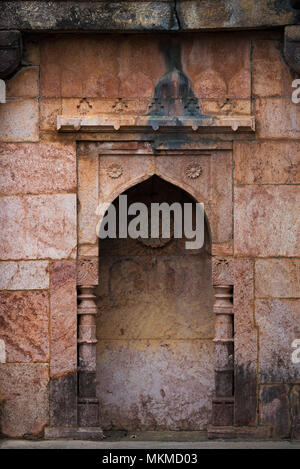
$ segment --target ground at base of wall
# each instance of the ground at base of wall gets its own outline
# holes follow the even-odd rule
[[[99,442],[91,441],[59,440],[38,441],[18,440],[11,440],[7,439],[0,442],[0,449],[97,449],[101,450],[110,449],[112,450],[117,449],[300,449],[300,441],[296,442],[292,442],[287,440],[283,441],[223,441],[177,441],[149,440],[145,441],[137,440],[125,440],[123,439],[111,441],[104,440]]]

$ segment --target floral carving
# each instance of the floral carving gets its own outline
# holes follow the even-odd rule
[[[85,98],[82,98],[77,106],[77,110],[78,109],[81,115],[85,115],[89,113],[90,109],[92,109],[92,106],[89,101]]]
[[[110,178],[115,179],[119,178],[123,173],[123,169],[121,165],[114,163],[109,166],[107,170],[107,174],[108,174]]]
[[[195,179],[199,177],[202,173],[202,167],[196,162],[192,162],[186,166],[185,172],[188,178],[189,177],[191,179]]]
[[[228,285],[233,285],[233,264],[231,260],[223,258],[215,258],[212,265],[213,281],[214,285],[221,285],[219,284]]]
[[[116,113],[121,113],[125,111],[128,107],[128,105],[121,99],[123,98],[118,98],[112,106],[113,111]]]
[[[80,285],[97,285],[98,283],[98,260],[99,259],[96,258],[92,259],[82,259],[78,260],[77,265],[77,284]]]

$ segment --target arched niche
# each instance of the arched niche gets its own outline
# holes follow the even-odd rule
[[[211,418],[212,399],[214,392],[214,323],[213,304],[214,298],[211,269],[211,242],[209,226],[206,219],[204,247],[197,250],[185,250],[185,239],[150,240],[118,239],[99,239],[99,284],[96,289],[98,312],[96,319],[97,340],[96,391],[99,404],[101,425],[104,430],[119,429],[205,430]],[[195,203],[195,199],[180,187],[154,175],[128,188],[123,194],[127,194],[128,202],[144,202],[147,206],[152,202],[164,202]]]

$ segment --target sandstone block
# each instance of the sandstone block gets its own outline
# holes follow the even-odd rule
[[[68,372],[75,371],[77,364],[77,303],[76,280],[76,263],[73,261],[56,261],[51,264],[50,273],[51,284],[50,291],[50,315],[51,319],[50,328],[51,349],[50,368],[50,374],[52,377]]]
[[[1,432],[10,438],[29,436],[40,436],[43,431],[44,426],[48,424],[49,415],[48,374],[48,364],[0,364],[0,381],[1,391],[4,396],[4,401],[1,419]]]
[[[254,96],[264,97],[279,96],[283,96],[290,97],[292,88],[291,87],[292,78],[288,67],[281,56],[280,49],[280,42],[275,40],[255,39],[253,42],[252,69],[253,89]]]
[[[214,344],[194,340],[187,343],[180,341],[152,341],[137,341],[130,346],[127,341],[98,341],[98,365],[97,373],[98,397],[101,401],[100,412],[100,421],[104,429],[114,428],[143,429],[152,428],[174,430],[200,430],[206,427],[211,414],[212,400],[214,389],[214,372],[212,364],[214,353]]]
[[[77,240],[76,229],[76,194],[62,194],[60,195],[52,195],[30,196],[22,198],[18,197],[5,197],[1,199],[0,204],[1,221],[0,240],[0,256],[3,260],[14,259],[34,259],[75,257]]]
[[[24,261],[16,262],[12,261],[4,262],[6,261],[0,263],[0,289],[11,290],[22,290],[41,289],[45,289],[49,287],[49,280],[48,261]]]
[[[263,298],[270,297],[277,298],[300,298],[299,284],[300,285],[300,259],[257,259],[255,266],[255,272],[256,298]]]
[[[273,428],[272,436],[276,438],[288,438],[290,434],[289,402],[288,401],[288,385],[272,385],[270,386],[262,386],[260,394],[260,415],[262,424],[271,424]]]
[[[0,142],[7,142],[38,141],[39,137],[38,120],[39,116],[38,103],[36,99],[25,99],[27,100],[9,101],[0,107],[0,118],[1,122],[0,133]]]
[[[48,360],[49,354],[49,339],[48,335],[49,321],[49,299],[48,292],[43,291],[39,292],[22,292],[4,291],[0,293],[0,338],[5,341],[6,357],[6,362],[44,362]]]
[[[262,138],[300,138],[300,109],[299,105],[292,102],[291,97],[287,98],[262,98],[256,99],[256,129],[257,137]]]
[[[299,215],[300,197],[298,186],[257,186],[235,187],[235,211],[234,244],[235,254],[261,257],[274,256],[298,256],[300,243],[300,219]]]
[[[234,145],[234,159],[235,165],[234,172],[235,184],[291,184],[300,182],[300,145],[297,141],[284,142],[266,141],[262,142],[256,141],[251,142],[236,142]]]
[[[0,190],[2,194],[24,194],[29,193],[34,194],[51,192],[53,193],[63,191],[72,192],[76,192],[76,154],[73,144],[47,143],[27,143],[25,144],[0,144]]]
[[[260,349],[259,353],[260,371],[260,377],[262,382],[287,382],[300,380],[300,369],[299,364],[292,363],[292,353],[294,350],[292,346],[293,341],[300,338],[300,300],[276,299],[256,300],[256,320],[259,327],[259,339]]]
[[[34,98],[39,96],[39,68],[34,66],[35,67],[24,67],[12,78],[6,82],[7,97],[12,98]]]

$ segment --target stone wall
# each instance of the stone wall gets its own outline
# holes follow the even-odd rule
[[[1,361],[0,368],[0,390],[4,397],[1,425],[2,434],[13,437],[43,435],[43,428],[58,417],[49,413],[49,395],[55,395],[55,385],[49,386],[49,381],[73,376],[77,365],[75,325],[76,321],[77,195],[76,140],[99,140],[97,133],[59,134],[56,130],[56,115],[83,115],[101,113],[113,115],[147,114],[158,80],[173,66],[180,66],[189,79],[202,112],[208,115],[255,115],[256,134],[230,136],[204,135],[205,139],[233,140],[233,201],[234,236],[213,244],[213,254],[234,267],[236,329],[239,339],[236,357],[236,378],[238,386],[254,390],[254,400],[249,409],[244,409],[241,397],[236,400],[236,424],[270,427],[270,435],[278,438],[299,437],[299,413],[300,365],[291,363],[292,341],[300,338],[299,247],[299,195],[300,107],[291,100],[293,74],[282,59],[282,33],[275,31],[183,35],[178,37],[175,55],[171,38],[164,36],[137,35],[25,36],[22,68],[7,83],[7,104],[0,104],[0,206],[0,285],[1,289],[0,316]],[[175,56],[181,60],[173,64]]]

